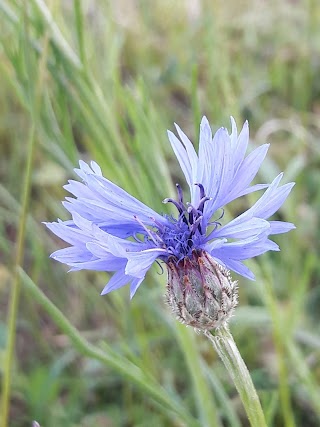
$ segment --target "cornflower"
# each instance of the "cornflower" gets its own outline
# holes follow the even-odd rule
[[[154,261],[164,262],[168,268],[167,300],[181,321],[201,329],[217,328],[229,318],[237,302],[236,283],[231,280],[229,269],[249,279],[254,280],[253,272],[242,262],[269,251],[279,251],[278,245],[270,239],[271,235],[288,232],[296,227],[290,222],[268,220],[281,207],[295,183],[280,184],[283,174],[279,174],[271,183],[250,185],[265,158],[269,144],[262,145],[246,156],[249,139],[248,122],[245,122],[239,136],[235,121],[231,117],[232,133],[221,127],[213,136],[207,118],[203,117],[200,126],[199,154],[179,126],[175,125],[180,141],[172,132],[168,131],[169,140],[183,172],[190,191],[189,201],[185,200],[182,187],[176,183],[177,199],[167,198],[162,202],[174,204],[177,215],[159,214],[104,177],[98,164],[94,162],[89,165],[80,160],[80,168],[74,170],[83,182],[71,180],[64,188],[75,197],[67,197],[64,206],[70,213],[73,219],[45,224],[50,230],[71,246],[52,253],[52,258],[69,266],[74,270],[87,269],[114,273],[102,291],[103,295],[130,283],[130,295],[132,299]],[[261,190],[266,190],[253,206],[224,225],[224,206],[240,197]]]

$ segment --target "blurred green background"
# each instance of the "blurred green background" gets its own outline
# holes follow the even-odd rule
[[[67,194],[62,187],[71,177],[79,159],[97,161],[108,178],[160,212],[167,208],[160,202],[166,197],[175,196],[174,183],[185,183],[166,136],[166,129],[172,129],[176,121],[197,145],[200,118],[206,114],[214,130],[221,126],[230,127],[229,115],[235,116],[239,129],[245,119],[249,120],[253,147],[266,142],[271,142],[269,155],[260,172],[259,182],[270,182],[277,173],[284,170],[286,183],[294,179],[298,184],[276,218],[296,223],[297,230],[276,238],[282,249],[281,253],[267,254],[248,263],[258,277],[256,283],[239,278],[240,302],[230,326],[260,396],[269,426],[280,427],[315,427],[320,425],[320,327],[319,247],[320,171],[320,6],[319,0],[240,0],[236,1],[156,0],[81,1],[77,0],[0,0],[0,376],[4,375],[8,364],[6,348],[9,338],[7,318],[10,306],[16,308],[15,355],[12,359],[10,427],[30,426],[35,419],[44,427],[184,426],[237,427],[248,425],[236,391],[225,369],[204,337],[177,323],[164,301],[166,278],[156,265],[130,303],[128,287],[101,298],[99,294],[109,278],[107,274],[90,272],[67,273],[67,268],[47,257],[64,244],[49,233],[41,222],[69,218],[60,202]],[[85,342],[68,339],[69,330],[48,302],[36,297],[35,283],[79,331]],[[226,218],[239,214],[255,200],[253,196],[236,201],[227,209]],[[86,351],[88,341],[97,351]],[[19,263],[25,272],[15,268]]]

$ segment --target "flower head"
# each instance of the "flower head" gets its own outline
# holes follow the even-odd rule
[[[235,308],[238,300],[237,283],[231,279],[229,271],[224,268],[218,263],[206,252],[202,250],[193,250],[191,257],[186,257],[177,263],[175,259],[169,259],[168,268],[167,302],[179,321],[200,330],[207,330],[219,328],[225,324],[233,314]]]
[[[176,216],[159,214],[104,177],[99,166],[94,162],[89,165],[80,160],[80,169],[74,169],[83,182],[71,180],[64,188],[75,197],[67,197],[64,206],[72,216],[71,220],[45,224],[50,230],[71,246],[53,253],[51,257],[70,266],[72,270],[88,269],[115,272],[101,293],[105,294],[130,283],[130,293],[132,298],[155,259],[170,265],[187,265],[198,253],[207,254],[219,265],[226,269],[232,270],[249,279],[254,279],[253,273],[243,264],[244,260],[260,255],[270,250],[279,251],[278,245],[269,239],[270,235],[287,232],[296,227],[288,222],[268,220],[283,204],[294,184],[290,183],[279,186],[283,174],[278,175],[270,184],[258,184],[250,186],[264,159],[268,149],[268,144],[260,146],[246,156],[249,137],[247,121],[238,136],[235,121],[231,117],[232,129],[230,136],[225,128],[219,129],[213,137],[207,118],[203,117],[200,127],[199,153],[197,154],[191,142],[176,124],[179,140],[172,132],[168,132],[169,140],[183,172],[190,190],[190,201],[186,201],[181,186],[177,184],[177,199],[166,198],[163,203],[172,203],[177,209]],[[235,199],[258,190],[266,190],[253,206],[228,223],[223,224],[224,206]]]

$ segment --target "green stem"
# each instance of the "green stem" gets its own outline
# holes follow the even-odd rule
[[[224,364],[232,379],[238,392],[252,427],[267,427],[265,419],[258,396],[252,381],[248,370],[239,352],[235,342],[227,326],[214,331],[214,335],[208,330],[204,331],[204,335],[209,339]]]
[[[36,6],[41,14],[41,18],[42,17],[47,27],[51,34],[51,36],[57,45],[60,49],[70,61],[78,70],[82,70],[82,66],[81,62],[62,34],[59,28],[55,22],[47,3],[42,0],[33,0],[33,2]]]
[[[85,69],[87,64],[86,59],[84,43],[84,34],[83,30],[85,26],[84,26],[82,9],[81,6],[81,0],[74,0],[75,21],[76,27],[77,37],[79,52],[80,59],[83,66]]]
[[[31,177],[35,139],[34,134],[34,126],[32,126],[29,139],[27,163],[24,180],[24,187],[23,191],[19,226],[18,235],[17,250],[15,258],[15,267],[13,277],[12,289],[8,312],[7,341],[6,349],[4,357],[2,386],[1,419],[1,427],[7,427],[8,423],[10,400],[11,377],[16,335],[16,322],[19,302],[20,290],[20,282],[17,268],[22,264],[24,253],[24,245],[27,217],[29,197],[31,185]]]
[[[166,416],[172,419],[176,422],[177,418],[191,427],[200,427],[201,424],[190,415],[185,407],[172,395],[167,393],[164,389],[153,377],[136,365],[115,352],[105,343],[103,350],[87,341],[62,313],[44,294],[24,271],[20,267],[19,273],[28,292],[34,299],[47,313],[63,333],[70,338],[73,345],[79,353],[85,356],[99,361],[104,365],[112,368],[131,381],[142,390],[144,394],[159,404]]]
[[[289,373],[286,361],[287,356],[286,351],[286,343],[292,341],[291,336],[292,332],[287,319],[282,316],[282,312],[279,308],[274,293],[272,285],[272,278],[271,265],[269,265],[265,271],[267,275],[264,285],[264,294],[267,306],[270,312],[272,323],[273,334],[278,364],[279,378],[279,389],[280,401],[282,409],[282,414],[284,425],[286,427],[295,427],[296,425],[292,408],[289,381]]]

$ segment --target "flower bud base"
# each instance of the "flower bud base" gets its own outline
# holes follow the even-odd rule
[[[238,301],[237,282],[232,280],[229,272],[212,258],[207,252],[200,250],[192,252],[191,257],[186,257],[179,261],[175,257],[171,257],[168,262],[168,281],[166,298],[168,303],[177,317],[179,321],[200,330],[205,330],[216,329],[225,325],[233,313]]]

